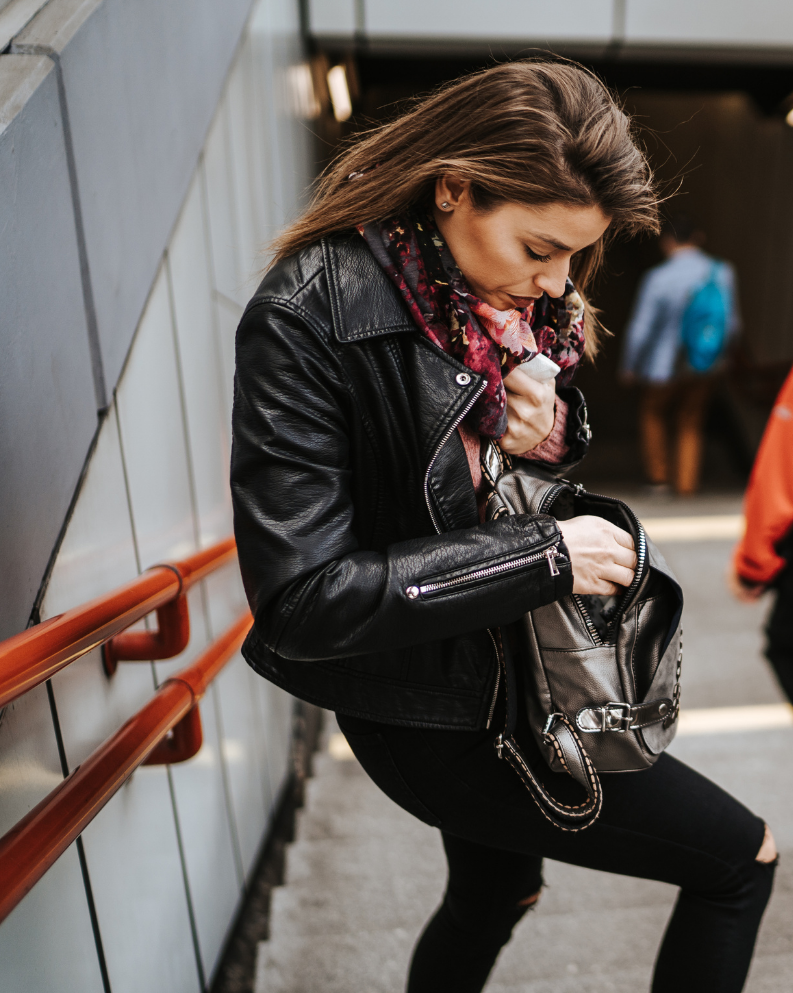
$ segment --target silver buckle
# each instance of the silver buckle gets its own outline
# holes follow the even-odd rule
[[[585,733],[600,733],[610,731],[622,733],[630,729],[635,715],[633,706],[623,702],[610,702],[600,707],[594,707],[582,708],[576,718],[578,729]],[[580,719],[581,713],[585,710],[600,717],[600,726],[595,728],[587,728],[582,726]]]
[[[548,744],[547,739],[551,728],[556,718],[565,718],[564,714],[559,712],[555,712],[548,715],[542,732],[543,738]]]

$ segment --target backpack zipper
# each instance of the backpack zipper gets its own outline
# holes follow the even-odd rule
[[[636,546],[637,564],[633,580],[622,596],[617,610],[609,625],[609,632],[615,630],[643,578],[647,550],[645,530],[631,508],[623,504],[636,529],[637,537]],[[548,491],[542,501],[538,512],[542,513],[550,506],[565,486],[572,488],[577,495],[584,493],[597,499],[605,500],[612,503],[616,502],[614,498],[586,491],[582,485],[563,480]],[[574,599],[596,647],[608,644],[599,634],[580,595],[574,594]]]
[[[573,598],[581,614],[588,632],[596,646],[602,646],[606,644],[596,627],[580,595],[574,593]]]
[[[524,555],[496,565],[479,568],[447,580],[440,580],[420,585],[410,585],[405,591],[408,599],[416,599],[420,596],[433,595],[479,579],[489,578],[545,560],[552,576],[559,576],[559,570],[555,561],[557,557],[563,557],[558,548],[558,542],[547,549]]]

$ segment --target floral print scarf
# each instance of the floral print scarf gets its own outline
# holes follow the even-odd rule
[[[482,435],[499,439],[507,429],[506,392],[502,380],[517,366],[541,352],[562,367],[556,381],[561,385],[568,384],[584,351],[584,308],[581,298],[568,278],[562,298],[540,297],[523,310],[499,311],[473,295],[429,214],[412,212],[407,215],[357,227],[376,259],[400,291],[420,331],[437,346],[486,379],[488,385],[466,418],[469,426]]]

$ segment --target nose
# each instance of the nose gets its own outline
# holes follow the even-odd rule
[[[546,263],[534,279],[535,284],[550,297],[557,298],[563,295],[569,271],[569,259],[565,258]]]

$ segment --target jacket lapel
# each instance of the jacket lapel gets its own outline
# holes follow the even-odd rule
[[[431,505],[431,513],[438,529],[444,531],[474,526],[479,523],[476,499],[465,450],[457,428],[482,386],[482,378],[417,334],[401,343],[412,392],[412,401],[425,471],[424,482],[425,496]],[[467,383],[458,383],[457,376],[469,377]]]
[[[483,379],[417,333],[416,327],[399,292],[381,268],[363,241],[356,235],[340,246],[337,239],[323,239],[322,245],[331,302],[334,335],[338,341],[348,343],[370,340],[380,336],[407,333],[401,340],[402,352],[407,368],[408,383],[424,468],[424,490],[434,522],[440,532],[479,524],[476,500],[464,446],[456,428],[482,387]]]

